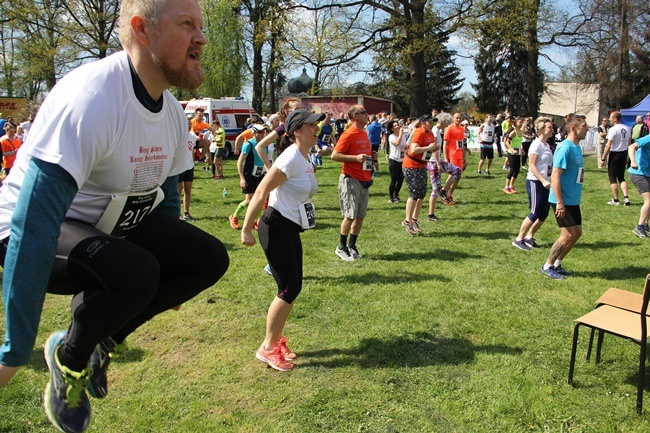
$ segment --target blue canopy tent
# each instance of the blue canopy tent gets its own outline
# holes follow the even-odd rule
[[[631,126],[635,123],[637,115],[642,115],[645,121],[645,115],[650,112],[650,93],[644,99],[634,106],[630,108],[620,110],[622,117],[622,123]]]

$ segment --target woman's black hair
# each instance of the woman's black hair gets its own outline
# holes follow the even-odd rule
[[[292,133],[290,136],[289,134],[285,132],[281,137],[276,147],[276,151],[279,156],[284,150],[285,150],[289,147],[295,142],[295,138]]]

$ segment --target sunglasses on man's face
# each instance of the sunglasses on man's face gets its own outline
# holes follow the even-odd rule
[[[355,115],[358,114],[367,114],[367,111],[363,110],[365,111],[359,111],[354,113]]]

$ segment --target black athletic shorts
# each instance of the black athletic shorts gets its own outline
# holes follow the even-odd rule
[[[178,175],[178,183],[188,182],[192,182],[194,179],[194,169],[190,169]]]
[[[565,205],[565,216],[562,218],[558,218],[556,214],[556,220],[559,227],[563,228],[567,228],[577,226],[581,226],[582,224],[581,210],[579,205]],[[551,202],[551,207],[555,213],[557,204]]]
[[[242,188],[242,193],[247,194],[254,194],[256,190],[264,176],[257,177],[250,175],[245,174],[245,178],[247,186],[244,188]]]
[[[494,159],[494,148],[492,147],[486,148],[488,147],[481,147],[480,150],[480,159]]]
[[[625,177],[626,167],[628,155],[627,151],[622,151],[620,152],[610,152],[608,162],[608,175],[610,184],[618,183],[625,181]]]

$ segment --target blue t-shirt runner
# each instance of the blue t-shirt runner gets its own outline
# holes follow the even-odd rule
[[[584,176],[584,160],[581,147],[568,139],[564,139],[556,149],[553,160],[553,167],[564,170],[560,177],[560,181],[562,190],[562,201],[564,205],[575,206],[580,205],[582,192],[582,187]],[[551,189],[548,201],[557,205],[558,201],[552,189]]]

